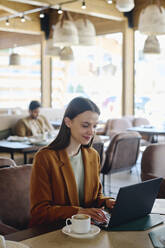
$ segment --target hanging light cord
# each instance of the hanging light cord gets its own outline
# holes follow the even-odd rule
[[[160,11],[160,13],[162,13],[161,4],[160,0],[156,0],[156,2]],[[149,3],[152,4],[153,4],[153,0],[150,0]]]
[[[0,21],[6,21],[7,19],[11,19],[17,17],[19,17],[23,15],[25,16],[26,15],[38,12],[40,12],[47,9],[52,8],[51,4],[50,6],[49,4],[48,6],[37,8],[21,12],[19,12],[15,14],[8,16],[6,16],[0,17]],[[56,4],[56,8],[58,8],[57,6],[60,6],[76,2],[80,1],[82,0],[71,0],[67,1],[61,2],[58,4],[58,3]]]
[[[160,12],[162,13],[161,5],[160,0],[157,0],[157,2]]]

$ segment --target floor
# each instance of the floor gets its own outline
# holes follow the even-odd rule
[[[129,185],[138,183],[141,181],[140,176],[141,158],[141,154],[140,154],[137,161],[136,166],[133,168],[131,173],[128,171],[116,173],[111,175],[112,176],[106,175],[105,178],[105,190],[104,194],[107,196],[109,196],[116,197],[120,187],[126,186]],[[102,176],[101,177],[102,179]]]

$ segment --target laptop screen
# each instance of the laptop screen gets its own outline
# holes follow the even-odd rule
[[[119,192],[117,196],[116,203],[112,211],[111,218],[109,223],[109,227],[114,227],[145,216],[151,213],[152,208],[155,200],[157,196],[162,178],[155,178],[157,179],[153,179],[145,181],[141,183],[136,184],[120,188]]]

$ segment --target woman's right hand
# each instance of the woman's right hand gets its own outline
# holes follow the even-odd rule
[[[83,208],[79,209],[79,210],[77,214],[86,214],[92,217],[90,218],[98,222],[102,223],[107,222],[107,219],[104,213],[102,208]]]

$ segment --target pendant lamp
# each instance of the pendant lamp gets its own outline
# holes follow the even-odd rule
[[[97,44],[96,43],[96,32],[95,28],[93,24],[90,20],[83,18],[76,20],[75,23],[76,26],[78,31],[79,41],[79,45],[89,46]]]
[[[106,75],[109,75],[114,76],[116,72],[117,68],[113,63],[112,65],[112,61],[110,64],[105,65],[101,68],[102,72]]]
[[[68,12],[64,12],[62,17],[61,18],[53,28],[54,28],[53,33],[53,45],[56,46],[66,46],[77,45],[79,41],[77,28],[76,27],[72,19],[70,14]]]
[[[61,51],[60,47],[54,47],[53,44],[53,39],[48,39],[46,42],[45,55],[54,56],[58,57],[59,55],[60,57],[60,51]]]
[[[143,53],[154,54],[160,54],[160,45],[158,40],[156,36],[152,35],[150,36],[148,36],[145,42],[144,46]]]
[[[10,54],[9,61],[9,65],[20,65],[21,63],[21,58],[19,54],[14,52]]]
[[[65,47],[61,50],[60,55],[60,59],[64,61],[70,61],[74,60],[74,58],[73,51],[71,47]]]
[[[139,21],[138,28],[140,32],[149,35],[158,35],[165,34],[165,8],[161,6],[159,6],[155,4],[151,4],[141,11],[139,18]]]
[[[127,12],[131,11],[134,7],[135,6],[134,1],[135,0],[116,0],[116,8],[121,12]]]

